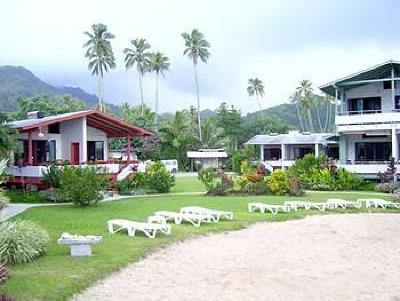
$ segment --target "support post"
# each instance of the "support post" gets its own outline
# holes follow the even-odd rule
[[[335,116],[337,116],[339,112],[338,111],[338,90],[335,86]]]
[[[396,163],[399,159],[399,144],[398,140],[397,131],[395,128],[392,128],[392,156]]]
[[[28,165],[33,165],[33,148],[32,137],[32,133],[30,130],[28,133]]]
[[[283,170],[284,164],[283,165],[284,161],[285,159],[286,161],[286,146],[285,144],[281,144],[281,167]]]
[[[394,82],[395,84],[394,79],[394,68],[392,63],[391,68],[391,91],[392,103],[392,107],[394,111],[396,109],[395,98],[395,89]]]
[[[315,157],[318,158],[319,156],[319,144],[317,143],[315,143]]]
[[[345,136],[341,135],[340,134],[338,142],[339,144],[339,162],[342,164],[347,164],[347,151],[346,140]]]
[[[260,158],[261,162],[264,162],[264,146],[262,143],[260,146]]]
[[[130,135],[127,135],[127,164],[128,166],[131,162],[130,158],[131,152],[131,144]]]
[[[81,153],[80,151],[81,156],[80,160],[80,164],[82,164],[87,161],[88,161],[87,150],[87,121],[86,117],[83,117],[82,120],[82,138]],[[109,154],[103,154],[103,158],[106,160],[109,158],[105,157]],[[104,151],[103,149],[104,153],[107,146],[104,146]]]

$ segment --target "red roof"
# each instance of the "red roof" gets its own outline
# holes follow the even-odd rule
[[[113,137],[140,136],[149,136],[153,135],[150,131],[128,123],[105,113],[94,110],[89,110],[87,111],[83,111],[64,114],[49,117],[40,119],[29,119],[29,122],[23,122],[28,120],[12,122],[10,125],[15,128],[20,132],[26,132],[38,130],[42,127],[61,122],[79,118],[86,117],[87,125],[96,128],[105,132],[108,136]]]

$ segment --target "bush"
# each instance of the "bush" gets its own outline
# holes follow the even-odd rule
[[[97,174],[95,167],[76,167],[66,166],[63,173],[61,183],[61,192],[64,198],[69,199],[76,205],[81,206],[88,206],[97,204],[101,197],[100,192],[105,181],[105,177],[101,174]]]
[[[361,190],[364,184],[364,182],[360,177],[353,173],[345,170],[344,168],[339,168],[336,173],[335,176],[335,188],[338,190]]]
[[[299,179],[293,176],[289,176],[289,194],[293,196],[302,196],[306,193],[305,192],[302,188],[302,187],[301,183]]]
[[[210,167],[208,168],[202,169],[198,171],[198,178],[200,182],[204,185],[207,191],[208,192],[212,192],[214,191],[219,179],[215,168]]]
[[[9,275],[9,269],[4,265],[0,264],[0,284],[4,282],[8,279]]]
[[[160,161],[156,161],[149,167],[145,174],[145,181],[146,189],[163,193],[169,192],[175,184],[175,177],[168,172],[166,168]]]
[[[400,183],[390,182],[384,182],[376,185],[374,190],[378,192],[391,193],[400,188]]]
[[[5,195],[5,191],[2,191],[0,188],[0,212],[5,208],[6,208],[9,202],[9,198]]]
[[[118,182],[118,191],[122,194],[128,195],[137,192],[137,191],[145,188],[146,180],[146,174],[142,172],[136,172],[125,179],[124,179]]]
[[[394,202],[395,202],[399,203],[400,201],[400,189],[396,189],[395,192],[394,190],[391,196],[391,200]]]
[[[221,196],[226,195],[227,192],[233,188],[233,181],[231,177],[222,172],[218,174],[220,180],[217,184],[214,191],[214,195],[216,195]]]
[[[267,185],[271,192],[275,194],[276,195],[282,195],[287,192],[288,192],[289,188],[289,181],[288,174],[284,171],[280,169],[277,169],[272,172],[270,176],[267,177]]]
[[[38,203],[42,202],[42,199],[41,199],[38,191],[29,191],[13,189],[7,189],[6,194],[9,199],[11,203]]]
[[[41,256],[45,252],[49,239],[47,232],[43,229],[32,222],[28,221],[7,221],[0,223],[0,262],[7,263],[24,263],[33,261],[36,257]]]
[[[42,201],[48,202],[63,203],[67,202],[71,202],[71,199],[67,197],[64,193],[60,192],[61,191],[53,188],[50,188],[50,189],[39,191],[39,196]]]
[[[61,168],[55,165],[50,165],[47,170],[47,171],[43,173],[43,182],[44,182],[50,186],[48,187],[59,188],[60,188],[63,171]]]

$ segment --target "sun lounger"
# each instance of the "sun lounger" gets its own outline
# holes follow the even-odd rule
[[[268,210],[269,211],[273,214],[277,214],[279,211],[280,210],[283,212],[287,213],[290,212],[292,207],[288,205],[276,205],[261,203],[253,202],[255,203],[249,203],[248,206],[248,211],[250,212],[254,212],[258,210],[262,213],[264,213]]]
[[[366,204],[366,208],[374,206],[375,208],[379,208],[380,207],[383,209],[390,208],[390,207],[398,209],[400,209],[400,203],[396,203],[394,202],[388,201],[381,199],[361,199],[361,203],[363,200]]]
[[[198,227],[200,226],[201,222],[211,222],[215,221],[215,219],[214,215],[207,213],[196,214],[188,213],[183,213],[167,211],[158,211],[153,214],[156,216],[160,216],[164,218],[168,221],[168,220],[172,220],[176,224],[180,224],[183,222],[181,221],[186,221],[192,224],[193,226]]]
[[[139,222],[122,219],[116,219],[107,221],[109,232],[112,234],[125,229],[128,231],[128,236],[135,236],[136,231],[140,231],[144,233],[147,237],[151,238],[155,237],[157,232],[161,232],[167,235],[171,234],[171,226],[166,224],[165,220],[164,218],[164,222],[159,223],[149,222]]]
[[[310,202],[302,201],[288,201],[283,204],[286,206],[290,206],[293,210],[297,212],[298,208],[304,208],[305,210],[309,210],[310,208]]]
[[[233,212],[227,211],[223,211],[212,209],[196,206],[190,206],[188,207],[184,207],[180,209],[180,213],[191,214],[211,214],[215,219],[213,221],[218,222],[221,217],[225,217],[224,218],[229,220],[233,220]]]
[[[360,208],[361,207],[360,203],[356,202],[349,201],[341,199],[328,199],[327,202],[327,207],[333,209],[339,208],[340,207],[343,209],[349,208],[351,207],[356,208]]]
[[[324,202],[310,202],[309,205],[309,209],[313,209],[311,208],[317,209],[322,212],[323,210],[324,212],[327,206],[328,205]]]

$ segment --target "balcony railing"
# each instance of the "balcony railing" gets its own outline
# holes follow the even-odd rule
[[[384,113],[393,113],[400,112],[400,109],[394,109],[390,110],[367,110],[351,111],[337,112],[337,116],[343,116],[360,115],[379,114]]]

